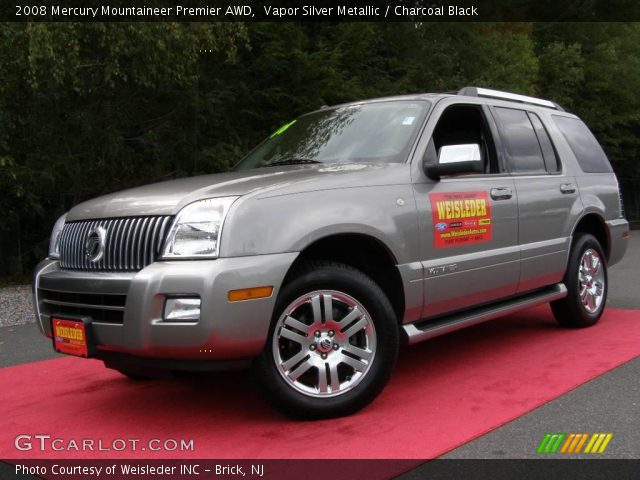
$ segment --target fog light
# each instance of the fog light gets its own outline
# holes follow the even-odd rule
[[[200,317],[201,298],[167,298],[165,302],[163,321],[174,321],[197,322]]]

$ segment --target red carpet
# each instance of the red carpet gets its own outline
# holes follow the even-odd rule
[[[566,330],[558,327],[545,306],[402,349],[398,366],[386,391],[368,408],[352,417],[323,422],[296,422],[279,416],[261,401],[248,373],[220,374],[136,383],[104,368],[100,362],[68,357],[0,369],[2,417],[0,424],[0,458],[350,458],[433,458],[485,433],[553,399],[640,354],[640,311],[609,309],[597,327],[581,330]],[[100,439],[107,445],[117,438],[155,438],[194,439],[194,452],[37,452],[21,452],[14,449],[14,437],[20,434],[47,434],[67,440]]]

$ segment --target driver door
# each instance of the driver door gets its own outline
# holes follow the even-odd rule
[[[468,169],[464,172],[441,175],[438,179],[428,178],[421,167],[417,173],[414,189],[417,204],[423,273],[424,299],[422,318],[434,317],[516,294],[520,272],[520,257],[518,241],[518,217],[517,194],[513,180],[501,169],[496,146],[495,127],[482,104],[455,104],[437,106],[425,130],[428,162],[448,162],[451,158],[444,158],[449,146],[465,146],[467,151],[473,151],[470,145],[479,145],[481,168]]]

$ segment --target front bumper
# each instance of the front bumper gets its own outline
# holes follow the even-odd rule
[[[50,317],[54,314],[76,316],[91,312],[93,341],[97,349],[99,357],[114,353],[150,358],[182,360],[228,360],[253,358],[261,352],[266,340],[275,303],[282,281],[298,253],[279,254],[191,261],[166,261],[153,263],[139,272],[122,273],[61,270],[57,261],[45,260],[37,266],[33,285],[36,313],[41,331],[51,337]],[[199,296],[201,300],[201,314],[198,322],[165,322],[162,317],[165,298],[173,296]],[[227,296],[230,290],[273,285],[273,294],[266,298],[229,302]]]

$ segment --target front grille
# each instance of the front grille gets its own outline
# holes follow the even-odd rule
[[[170,225],[171,216],[150,216],[148,217],[133,217],[70,222],[65,224],[60,239],[60,262],[61,268],[69,270],[107,271],[138,271],[153,262],[159,254],[166,233]],[[96,227],[101,227],[106,230],[104,254],[100,260],[94,262],[89,259],[86,252],[87,237]]]
[[[126,295],[116,294],[102,295],[104,294],[93,294],[64,292],[44,289],[38,289],[38,297],[41,313],[48,316],[56,315],[89,316],[93,321],[105,323],[122,324],[126,301]]]

